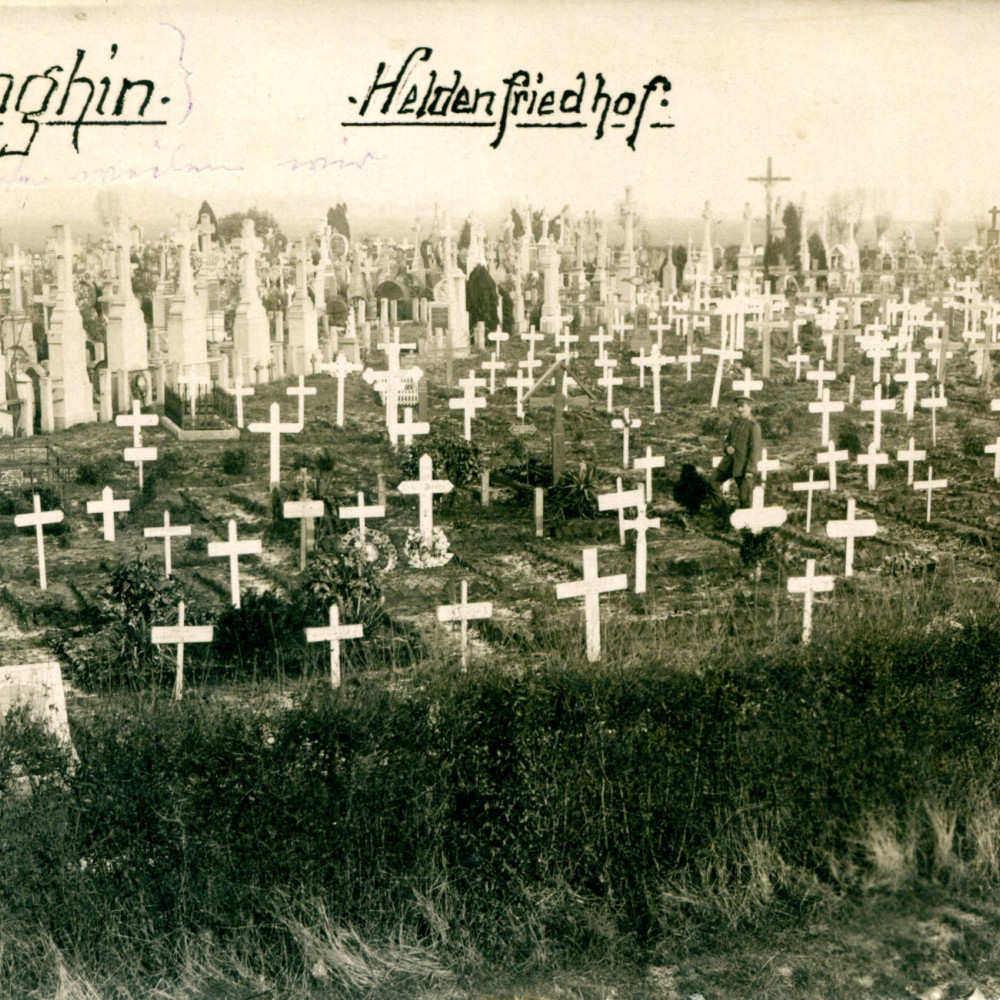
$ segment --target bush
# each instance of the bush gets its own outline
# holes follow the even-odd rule
[[[211,650],[226,676],[297,674],[301,672],[307,647],[304,634],[305,626],[317,623],[309,618],[309,607],[304,602],[284,599],[272,591],[252,592],[241,594],[241,607],[228,606],[217,618]]]
[[[97,486],[107,486],[117,469],[119,463],[108,455],[93,461],[83,462],[78,465],[76,471],[76,481],[78,485]]]
[[[253,467],[253,450],[247,446],[241,444],[228,447],[223,450],[220,461],[222,471],[225,475],[234,476],[243,475]]]
[[[420,443],[412,445],[403,452],[401,460],[401,471],[407,479],[416,479],[419,474],[419,459],[425,453],[432,457],[434,477],[448,479],[456,488],[478,482],[482,469],[482,452],[475,443],[466,441],[449,429],[434,429]]]
[[[696,516],[709,493],[709,486],[694,464],[686,463],[681,466],[679,478],[673,489],[673,498],[684,510],[688,516]]]
[[[984,454],[984,449],[986,445],[986,439],[984,434],[976,431],[968,431],[963,435],[961,445],[963,457],[972,458],[981,458]]]
[[[853,455],[859,454],[862,450],[860,438],[860,428],[852,422],[848,422],[840,425],[837,429],[836,446],[837,450],[846,450]]]
[[[558,482],[549,488],[546,499],[546,507],[552,516],[561,516],[568,519],[580,518],[589,519],[595,518],[599,512],[598,495],[605,490],[606,484],[594,465],[581,462],[578,469],[566,469]]]

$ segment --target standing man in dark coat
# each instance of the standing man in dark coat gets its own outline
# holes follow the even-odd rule
[[[719,487],[730,478],[734,480],[738,489],[738,506],[745,509],[751,506],[757,465],[761,458],[762,436],[760,424],[752,415],[752,404],[749,398],[740,396],[734,399],[736,411],[725,438],[724,457],[710,482],[713,492],[713,506],[720,518],[726,516],[729,510]]]

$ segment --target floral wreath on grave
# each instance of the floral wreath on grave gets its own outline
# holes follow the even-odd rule
[[[419,529],[408,529],[403,549],[403,554],[409,566],[415,568],[436,568],[444,565],[452,559],[453,553],[449,551],[449,542],[443,530],[439,527],[433,527],[429,541],[425,539]]]
[[[397,562],[397,551],[390,539],[383,531],[367,528],[363,540],[359,528],[354,528],[341,537],[339,546],[342,553],[352,555],[359,563],[364,565],[376,574],[380,575],[392,570]]]

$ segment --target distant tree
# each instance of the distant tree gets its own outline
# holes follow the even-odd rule
[[[333,231],[339,233],[350,241],[350,226],[347,217],[347,207],[346,203],[339,203],[334,207],[328,208],[327,219],[327,223]]]
[[[224,244],[241,237],[244,219],[251,218],[254,222],[256,235],[262,239],[266,239],[268,233],[273,230],[273,237],[266,249],[269,257],[276,261],[277,255],[287,249],[288,241],[273,214],[268,211],[250,207],[244,212],[231,213],[218,220],[216,236]]]
[[[469,220],[466,220],[463,225],[459,237],[457,247],[457,251],[467,250],[470,245],[471,241],[471,226]]]
[[[811,260],[815,262],[816,270],[825,271],[828,266],[826,251],[821,236],[817,233],[813,233],[808,240],[808,247]],[[824,276],[817,280],[825,286],[826,281]]]
[[[524,223],[521,216],[516,209],[511,209],[511,216],[513,223],[513,237],[518,240],[526,231]]]
[[[768,268],[778,266],[782,259],[784,248],[784,241],[775,239],[773,236],[765,248],[764,257],[764,266]]]
[[[121,194],[119,190],[114,188],[102,188],[98,193],[95,200],[95,211],[104,229],[112,232],[116,231],[124,220],[124,208]]]
[[[731,245],[725,248],[723,255],[723,269],[732,272],[738,271],[740,247],[736,245]]]
[[[218,223],[214,212],[209,203],[205,199],[202,203],[197,215],[196,222],[200,222],[202,215],[207,215],[211,224],[217,228]]]
[[[531,223],[533,239],[536,243],[540,241],[543,235],[542,218],[542,213],[540,210],[532,212]]]
[[[496,331],[498,324],[498,292],[496,284],[486,268],[480,264],[475,267],[468,278],[466,289],[466,306],[469,316],[470,327],[482,321],[487,332]]]
[[[788,203],[785,208],[782,217],[785,232],[781,248],[781,252],[785,259],[797,272],[801,273],[802,263],[799,259],[799,255],[801,239],[801,225],[799,212],[794,204]]]
[[[678,287],[682,286],[683,280],[684,272],[688,258],[687,248],[681,244],[673,248],[672,257],[672,261],[675,267]]]

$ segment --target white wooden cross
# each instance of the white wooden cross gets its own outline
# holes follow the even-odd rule
[[[799,381],[801,377],[801,366],[810,362],[810,356],[802,351],[801,347],[797,347],[796,351],[786,357],[789,363],[794,363],[795,367],[795,380]]]
[[[419,478],[415,480],[407,480],[398,484],[397,489],[402,494],[417,494],[419,501],[419,529],[424,540],[430,544],[433,531],[433,495],[451,492],[454,487],[449,480],[433,480],[433,465],[431,457],[426,453],[419,459]]]
[[[809,471],[809,477],[807,481],[793,483],[792,488],[795,492],[807,492],[807,501],[806,524],[805,531],[808,535],[811,530],[811,519],[813,499],[813,493],[816,491],[829,491],[831,485],[829,480],[814,480],[814,472],[811,468]]]
[[[601,658],[599,594],[627,589],[627,576],[623,574],[601,578],[598,574],[598,548],[584,548],[583,553],[583,580],[556,584],[556,599],[583,597],[586,635],[586,654],[589,662],[595,662]]]
[[[856,463],[867,467],[867,483],[869,491],[875,490],[876,486],[877,467],[881,465],[888,465],[889,457],[887,453],[879,451],[873,440],[869,445],[867,452],[859,455],[856,459]]]
[[[151,642],[158,645],[177,644],[177,665],[173,695],[175,700],[182,700],[184,682],[184,644],[211,642],[214,636],[214,627],[210,625],[195,626],[185,625],[184,619],[185,609],[185,601],[180,601],[178,605],[178,623],[172,626],[153,626],[151,630]]]
[[[638,368],[639,382],[639,389],[645,389],[645,372],[648,362],[645,353],[645,347],[640,347],[637,354],[631,357],[630,363]]]
[[[787,589],[789,594],[804,594],[803,625],[802,642],[805,646],[811,642],[813,597],[814,593],[831,592],[834,588],[834,576],[815,576],[815,559],[807,559],[805,577],[790,577],[787,581]]]
[[[816,458],[817,465],[825,463],[828,465],[828,474],[830,485],[830,491],[834,493],[837,489],[837,484],[836,467],[838,462],[849,460],[849,453],[847,449],[840,450],[836,450],[832,441],[828,442],[826,451],[817,453]]]
[[[312,386],[306,386],[304,380],[304,375],[298,375],[298,386],[290,386],[286,388],[286,394],[298,397],[298,429],[301,430],[304,426],[305,397],[308,396],[316,395],[317,391],[316,387]]]
[[[370,505],[366,506],[363,491],[359,491],[357,495],[357,505],[353,507],[347,506],[340,506],[338,513],[341,520],[357,519],[359,523],[358,530],[360,539],[364,541],[366,534],[366,521],[370,518],[381,518],[385,516],[385,507],[380,505]]]
[[[717,365],[711,401],[711,408],[717,410],[721,393],[721,386],[724,368],[727,362],[741,360],[743,351],[727,348],[725,336],[721,348],[702,348],[702,354],[713,354],[717,356]]]
[[[879,384],[874,387],[873,399],[860,401],[860,410],[873,413],[873,443],[877,451],[881,447],[882,413],[894,411],[896,406],[896,398],[882,399],[882,386]]]
[[[767,449],[763,448],[761,452],[761,457],[758,461],[757,466],[757,472],[759,473],[762,485],[766,485],[768,473],[774,471],[778,471],[780,467],[780,459],[769,459]]]
[[[468,621],[492,618],[492,602],[480,602],[469,604],[467,598],[467,581],[461,580],[461,598],[459,604],[437,606],[437,617],[439,622],[443,623],[459,621],[461,633],[461,654],[463,671],[468,669],[469,659],[468,634]]]
[[[677,356],[676,361],[686,365],[686,381],[690,383],[692,376],[692,365],[701,361],[701,355],[689,352]]]
[[[593,334],[588,338],[589,342],[598,344],[598,357],[602,358],[606,356],[606,350],[605,345],[610,342],[613,342],[614,338],[611,334],[606,333],[604,326],[600,326],[597,334]]]
[[[836,377],[836,371],[825,371],[825,361],[821,358],[816,369],[808,371],[805,376],[807,380],[817,382],[817,401],[822,400],[822,391],[824,386],[824,382],[833,381]]]
[[[116,414],[116,426],[131,426],[133,431],[133,447],[125,448],[123,454],[124,460],[137,465],[139,478],[139,488],[142,489],[144,484],[144,462],[149,461],[156,461],[158,454],[156,447],[142,447],[142,430],[144,426],[152,427],[158,425],[159,419],[158,414],[142,414],[140,400],[132,399],[132,414]]]
[[[102,491],[102,499],[98,501],[87,501],[87,514],[101,514],[103,518],[103,533],[105,541],[115,541],[115,524],[114,515],[118,512],[126,512],[130,510],[130,501],[127,497],[115,501],[112,487],[106,486]]]
[[[458,380],[458,384],[463,390],[463,396],[449,399],[449,408],[463,410],[464,430],[464,437],[465,441],[471,441],[471,424],[476,410],[485,407],[487,402],[485,398],[476,396],[476,389],[486,387],[486,379],[477,378],[474,370],[470,370],[467,378]]]
[[[657,338],[656,344],[662,349],[662,343],[663,333],[671,331],[670,321],[668,316],[668,324],[665,325],[658,314],[655,314],[650,318],[656,322],[650,322],[648,328],[651,333],[655,333]]]
[[[943,489],[947,487],[948,483],[948,479],[933,479],[933,467],[928,465],[928,475],[926,480],[913,482],[913,486],[916,491],[926,490],[927,494],[926,505],[926,522],[930,524],[931,518],[931,512],[932,494],[935,489]]]
[[[665,468],[665,455],[652,456],[652,447],[647,445],[644,458],[635,458],[632,464],[634,469],[645,472],[645,500],[647,504],[652,503],[653,489],[652,484],[654,468]]]
[[[633,324],[625,324],[624,315],[620,314],[616,311],[611,328],[614,333],[617,334],[620,341],[624,342],[625,333],[634,330]]]
[[[660,517],[652,518],[647,517],[647,506],[644,499],[637,506],[637,513],[635,518],[624,520],[624,526],[626,530],[635,530],[637,534],[636,540],[635,593],[642,594],[646,592],[647,586],[647,542],[646,533],[649,528],[660,528]]]
[[[340,642],[344,639],[361,638],[363,634],[363,624],[359,623],[340,625],[339,618],[339,607],[334,601],[329,608],[329,625],[321,627],[306,627],[305,632],[307,642],[330,642],[330,672],[331,688],[339,688],[341,681],[340,656]]]
[[[235,519],[229,519],[228,524],[228,542],[213,541],[208,543],[208,549],[207,553],[209,557],[228,557],[230,565],[230,578],[231,600],[234,607],[240,608],[239,566],[238,561],[240,555],[262,555],[262,544],[259,539],[239,541],[237,537],[237,525]]]
[[[624,379],[614,375],[614,368],[618,365],[618,360],[605,355],[594,360],[594,364],[602,368],[602,376],[598,378],[596,384],[601,387],[606,389],[606,412],[609,414],[613,413],[613,393],[614,387],[624,384]]]
[[[859,520],[855,518],[855,498],[849,498],[847,504],[847,516],[845,520],[828,521],[826,527],[827,536],[831,538],[846,538],[845,576],[850,577],[853,573],[854,542],[857,537],[873,537],[877,531],[877,522],[873,519],[865,519]]]
[[[753,490],[751,507],[735,509],[730,516],[730,522],[735,529],[739,530],[748,529],[755,535],[766,529],[774,528],[784,524],[787,518],[787,511],[783,508],[777,506],[771,507],[764,507],[764,486],[755,486]]]
[[[984,452],[995,456],[994,469],[994,478],[1000,481],[1000,436],[998,436],[993,444],[985,445]]]
[[[288,519],[300,518],[300,554],[299,567],[300,571],[304,570],[306,565],[307,545],[310,519],[323,517],[325,510],[324,502],[320,499],[311,500],[307,499],[301,499],[297,501],[283,501],[283,516]]]
[[[931,409],[932,446],[936,447],[936,412],[938,408],[942,408],[947,406],[947,400],[944,394],[944,386],[939,384],[937,395],[932,388],[931,396],[920,400],[921,407],[927,409]]]
[[[651,348],[650,355],[647,361],[647,365],[650,369],[653,383],[653,406],[654,414],[660,415],[661,411],[661,378],[663,366],[674,364],[676,360],[674,356],[661,354],[659,343],[654,343]]]
[[[764,384],[762,380],[754,380],[752,377],[752,370],[749,368],[744,368],[744,375],[743,379],[737,379],[732,382],[732,388],[733,392],[741,392],[744,398],[751,398],[751,392],[762,390]]]
[[[486,334],[486,339],[492,342],[495,346],[494,354],[499,356],[501,345],[510,339],[510,335],[499,328]]]
[[[270,459],[269,464],[270,486],[272,490],[280,486],[280,434],[298,433],[303,428],[297,423],[281,423],[280,418],[280,406],[279,402],[272,402],[270,409],[270,421],[266,423],[262,422],[254,422],[249,424],[247,429],[254,433],[268,433],[270,437]]]
[[[905,361],[905,372],[894,374],[894,380],[905,385],[903,401],[903,408],[908,422],[913,420],[916,398],[916,382],[925,381],[930,376],[925,372],[916,372],[915,363],[922,353],[918,351],[900,351],[898,357]]]
[[[907,479],[908,485],[912,485],[914,480],[914,463],[917,461],[923,461],[926,457],[926,451],[914,449],[914,438],[910,437],[907,449],[901,449],[897,451],[897,461],[906,461],[908,470]]]
[[[824,387],[822,391],[822,402],[810,401],[808,405],[810,413],[821,413],[821,442],[824,447],[829,443],[830,419],[831,413],[842,413],[845,405],[843,401],[830,401],[830,389]]]
[[[492,354],[491,359],[481,362],[481,368],[489,372],[489,376],[488,391],[489,395],[494,395],[496,387],[496,371],[506,369],[506,362],[498,360],[497,352],[494,350]]]
[[[338,353],[336,361],[329,363],[319,365],[320,370],[325,371],[337,380],[337,418],[336,423],[338,427],[344,427],[344,385],[346,377],[350,374],[363,371],[363,365],[349,361],[343,353]]]
[[[865,341],[868,345],[865,352],[873,362],[872,377],[873,384],[881,384],[881,362],[883,358],[889,358],[892,354],[891,341],[882,339],[880,331],[887,329],[883,326],[873,324],[865,329],[874,331],[874,335],[870,341]]]
[[[601,512],[618,511],[620,543],[623,547],[625,540],[624,515],[624,508],[636,506],[644,501],[644,495],[642,487],[627,491],[623,491],[621,477],[617,477],[615,493],[598,494],[598,507]]]
[[[232,388],[228,390],[231,395],[235,397],[236,419],[237,428],[243,429],[244,425],[244,398],[254,395],[255,389],[251,386],[243,386],[242,379],[241,365],[237,365],[234,378],[234,384]]]
[[[505,380],[505,386],[509,388],[514,388],[516,392],[516,414],[519,419],[524,418],[524,409],[522,400],[525,390],[530,388],[534,383],[532,377],[523,368],[519,368],[516,376],[508,376]]]
[[[35,493],[33,497],[33,512],[28,514],[20,514],[14,515],[14,524],[18,527],[26,527],[33,526],[36,532],[37,550],[39,570],[39,585],[41,590],[47,590],[47,584],[43,532],[43,525],[62,522],[64,515],[62,510],[42,511],[39,494]]]
[[[642,421],[638,418],[631,418],[629,408],[625,407],[622,412],[622,417],[613,419],[611,423],[612,428],[621,431],[623,435],[623,467],[627,469],[630,463],[629,458],[629,450],[630,428],[641,428]]]
[[[171,527],[170,510],[164,511],[162,527],[144,527],[144,538],[155,538],[162,537],[164,541],[165,561],[165,576],[170,577],[172,573],[172,562],[171,541],[172,537],[191,536],[191,525],[175,526]]]
[[[426,421],[413,421],[413,412],[412,407],[404,407],[404,420],[397,425],[397,433],[402,439],[405,446],[409,447],[412,443],[415,436],[427,434],[430,432],[430,423]]]

